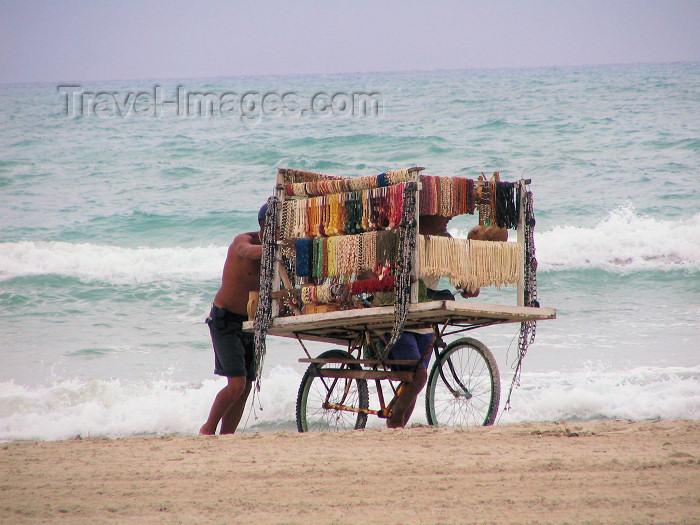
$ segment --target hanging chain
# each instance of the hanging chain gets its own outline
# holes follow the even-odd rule
[[[416,242],[415,197],[417,189],[417,182],[407,182],[403,191],[403,198],[404,206],[400,231],[399,246],[397,258],[397,269],[395,279],[395,319],[391,338],[382,351],[382,360],[386,359],[393,346],[403,333],[403,329],[407,316],[410,304],[411,284],[411,270],[416,247]]]
[[[263,363],[266,351],[266,336],[272,317],[272,303],[271,296],[273,283],[276,242],[278,206],[279,200],[276,196],[270,196],[267,202],[268,206],[265,217],[265,225],[263,233],[260,278],[260,287],[258,308],[254,316],[255,339],[256,387],[260,391],[260,382],[262,374]]]
[[[523,194],[524,216],[524,249],[525,253],[524,270],[524,306],[539,307],[539,303],[537,299],[537,281],[536,277],[537,261],[535,256],[534,229],[536,223],[534,213],[532,192],[528,191]],[[536,334],[536,320],[522,322],[518,340],[518,350],[514,373],[504,410],[509,410],[511,406],[511,396],[515,385],[520,386],[520,379],[522,368],[522,362],[527,352],[529,345],[534,342]]]

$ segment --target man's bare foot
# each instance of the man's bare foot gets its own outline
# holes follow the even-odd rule
[[[212,431],[206,424],[201,427],[199,431],[199,435],[215,435],[215,429]]]

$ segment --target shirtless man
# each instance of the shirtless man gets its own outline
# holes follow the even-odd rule
[[[242,332],[242,323],[248,319],[247,308],[249,292],[259,290],[260,272],[260,264],[262,253],[262,238],[267,203],[258,211],[259,232],[248,232],[236,236],[229,248],[223,270],[221,287],[215,297],[210,314],[206,321],[210,329],[215,355],[215,374],[227,377],[228,383],[217,395],[213,403],[208,419],[198,432],[202,435],[214,435],[221,420],[220,434],[233,434],[239,423],[256,374],[254,354],[254,334]]]

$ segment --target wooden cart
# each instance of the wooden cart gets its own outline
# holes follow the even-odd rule
[[[416,237],[408,265],[404,256],[395,272],[405,271],[411,288],[405,290],[407,304],[401,314],[397,305],[341,309],[333,312],[319,304],[300,304],[301,288],[325,280],[321,278],[299,279],[289,267],[289,240],[284,237],[292,230],[281,223],[291,218],[281,216],[282,203],[289,199],[309,199],[313,190],[342,189],[342,184],[302,187],[304,196],[288,194],[301,191],[289,183],[289,175],[302,173],[306,183],[325,180],[323,175],[280,169],[278,176],[276,210],[268,214],[275,226],[275,233],[267,232],[263,265],[270,277],[267,290],[261,286],[261,304],[254,320],[244,324],[245,330],[257,330],[257,336],[272,335],[297,339],[306,355],[300,362],[309,363],[298,392],[296,415],[298,431],[339,430],[364,428],[369,414],[384,418],[389,417],[401,389],[414,378],[416,370],[433,353],[435,357],[426,385],[426,411],[428,423],[437,426],[489,425],[494,422],[499,406],[501,388],[498,367],[492,354],[484,344],[470,337],[462,337],[446,345],[442,338],[490,325],[519,322],[523,328],[533,327],[536,321],[556,318],[555,309],[538,307],[535,291],[526,279],[533,279],[536,266],[531,234],[527,206],[519,206],[517,251],[523,254],[517,280],[517,305],[511,306],[480,303],[473,300],[419,301],[420,251],[428,249],[426,244],[418,242],[419,201],[420,191],[416,191],[414,210],[395,223],[398,229],[415,220],[411,235]],[[399,331],[432,327],[433,341],[419,361],[392,360],[384,347],[396,330],[400,315]],[[311,356],[303,341],[319,341],[336,346],[315,357]],[[369,386],[373,380],[379,402],[378,410],[369,410]],[[421,190],[420,167],[405,171],[417,190]],[[517,189],[517,198],[524,199],[525,180],[513,184]],[[535,332],[525,330],[525,346],[531,342]],[[382,385],[390,389],[391,397],[385,395]]]

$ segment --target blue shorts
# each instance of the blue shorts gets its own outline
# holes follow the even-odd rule
[[[419,360],[428,348],[433,340],[434,334],[422,334],[414,332],[406,331],[402,335],[391,350],[390,355],[390,359],[401,360]],[[396,371],[413,371],[415,367],[410,365],[392,365],[391,368]],[[427,369],[430,359],[430,355],[428,355],[419,368]],[[392,334],[385,334],[390,338]]]
[[[242,331],[242,323],[247,320],[247,316],[231,312],[213,305],[209,316],[206,320],[210,330],[215,356],[215,374],[228,377],[245,377],[252,382],[256,377],[255,354],[254,334]]]

